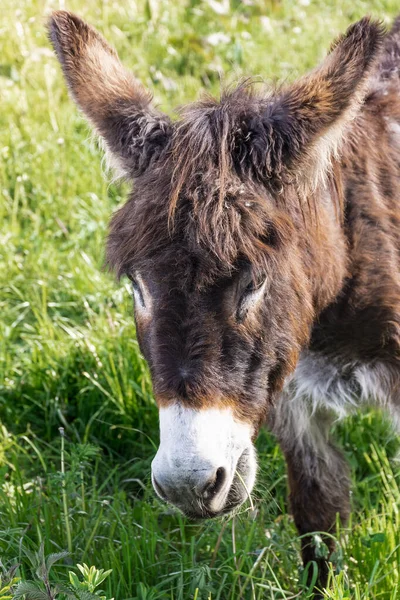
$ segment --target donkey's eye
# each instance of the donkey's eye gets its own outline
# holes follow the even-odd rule
[[[252,278],[247,284],[243,291],[241,296],[239,302],[237,310],[236,317],[239,322],[244,320],[249,310],[256,306],[261,299],[263,295],[263,291],[266,283],[266,279],[262,279],[257,281]]]
[[[244,291],[244,295],[251,293],[255,291],[261,287],[263,283],[262,281],[258,283],[256,282],[252,279],[247,285]]]
[[[243,296],[250,294],[257,291],[263,286],[265,282],[265,278],[260,277],[262,278],[255,279],[252,275],[246,286],[243,292]]]
[[[135,301],[140,307],[144,308],[145,306],[144,295],[140,284],[137,277],[133,276],[135,275],[128,274],[128,278],[130,279],[132,286],[133,293],[135,300]]]

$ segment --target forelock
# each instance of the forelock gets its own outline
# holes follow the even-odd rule
[[[289,238],[292,225],[289,216],[277,208],[274,196],[274,188],[278,176],[273,177],[272,161],[265,158],[273,149],[267,140],[264,146],[264,170],[268,176],[268,163],[271,174],[268,183],[259,181],[253,170],[258,149],[251,138],[260,134],[260,124],[257,116],[268,104],[268,99],[261,100],[254,92],[252,81],[248,80],[233,89],[224,92],[219,101],[208,97],[182,109],[174,126],[171,143],[166,154],[153,169],[137,179],[131,201],[120,210],[112,221],[108,249],[108,263],[120,274],[149,260],[153,261],[173,248],[184,247],[186,252],[208,256],[209,277],[234,270],[238,260],[243,258],[249,261],[255,269],[264,270],[266,263],[274,253],[277,242]],[[252,145],[252,155],[249,160],[246,152],[241,152],[242,144]],[[279,171],[275,163],[274,170]]]

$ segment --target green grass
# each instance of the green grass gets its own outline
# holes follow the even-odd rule
[[[259,484],[254,496],[255,513],[246,508],[235,518],[195,525],[156,500],[150,488],[149,469],[158,441],[157,415],[147,368],[137,349],[128,285],[117,285],[102,268],[107,222],[112,212],[123,202],[127,188],[108,183],[101,170],[101,156],[83,120],[67,96],[59,68],[46,39],[43,17],[53,8],[64,7],[64,1],[2,0],[0,11],[0,237],[0,559],[5,566],[19,562],[18,577],[25,581],[35,576],[29,555],[43,544],[46,554],[69,549],[71,555],[56,563],[50,574],[51,582],[68,582],[68,572],[81,562],[113,571],[102,585],[108,598],[151,600],[194,600],[280,599],[297,597],[304,579],[299,556],[299,540],[287,508],[285,463],[272,438],[264,431],[258,441],[260,460]],[[332,38],[354,20],[369,12],[388,21],[400,10],[393,1],[327,0],[231,2],[225,15],[216,9],[230,4],[216,1],[71,0],[67,6],[89,20],[116,46],[124,62],[154,91],[157,102],[168,112],[181,103],[195,99],[202,90],[218,93],[221,70],[229,82],[245,74],[261,74],[270,80],[291,79],[316,63],[328,48]],[[353,467],[353,514],[348,529],[338,530],[337,570],[326,598],[338,600],[342,598],[392,600],[400,597],[400,474],[396,457],[400,444],[379,415],[367,412],[338,425],[336,434]]]

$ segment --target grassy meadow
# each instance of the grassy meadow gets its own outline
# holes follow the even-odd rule
[[[118,285],[103,268],[104,244],[109,216],[125,200],[127,185],[111,183],[103,173],[101,154],[84,121],[68,97],[60,70],[46,38],[44,17],[56,7],[74,10],[97,27],[118,50],[123,61],[153,90],[157,103],[170,114],[177,105],[196,99],[203,90],[218,94],[222,71],[228,82],[247,74],[259,74],[272,81],[294,78],[321,59],[334,36],[367,12],[390,22],[400,8],[395,0],[169,0],[2,0],[0,4],[0,575],[0,600],[23,597],[29,600],[76,597],[88,600],[101,588],[103,598],[119,600],[279,600],[309,597],[300,561],[299,540],[286,504],[287,482],[283,458],[269,433],[263,432],[258,441],[260,469],[253,510],[245,506],[237,517],[203,524],[190,522],[156,499],[150,487],[150,464],[158,443],[158,421],[148,371],[136,343],[129,286],[125,280]],[[336,435],[351,464],[353,480],[352,517],[347,529],[338,529],[334,576],[325,599],[400,600],[400,488],[399,441],[379,414],[364,413],[336,425]],[[75,566],[82,563],[112,572],[95,580]]]

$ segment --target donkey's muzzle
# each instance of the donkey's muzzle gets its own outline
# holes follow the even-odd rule
[[[229,485],[230,475],[225,467],[196,469],[189,473],[181,474],[178,472],[168,474],[157,472],[157,467],[153,467],[152,477],[153,487],[160,498],[178,507],[186,514],[194,518],[209,518],[222,510],[229,492]],[[218,507],[219,510],[214,510]]]
[[[254,484],[256,469],[255,453],[251,441],[251,427],[247,424],[236,421],[232,412],[227,409],[218,409],[194,410],[177,404],[160,410],[160,446],[152,464],[152,482],[155,490],[159,497],[177,507],[186,515],[193,518],[211,518],[228,512],[245,501]]]

